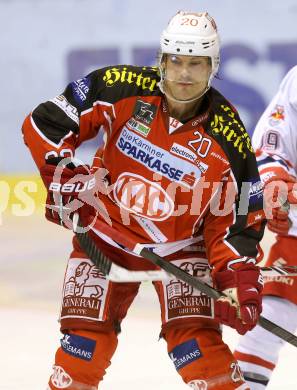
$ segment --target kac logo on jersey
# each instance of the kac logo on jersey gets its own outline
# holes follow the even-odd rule
[[[188,383],[189,387],[195,390],[206,390],[208,389],[208,385],[206,381],[204,380],[194,380]]]
[[[114,187],[113,194],[116,201],[119,205],[130,212],[142,217],[157,221],[165,220],[171,216],[174,210],[174,202],[162,187],[156,183],[148,180],[139,175],[134,174],[129,172],[125,172],[118,177]]]
[[[69,388],[73,382],[71,377],[70,376],[62,367],[54,365],[53,367],[53,371],[54,371],[51,377],[50,378],[51,383],[56,387],[54,388],[62,389]]]

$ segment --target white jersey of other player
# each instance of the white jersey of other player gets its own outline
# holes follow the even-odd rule
[[[278,91],[262,115],[257,125],[252,138],[253,147],[258,151],[257,155],[258,165],[262,181],[266,179],[263,172],[266,168],[281,167],[287,171],[292,176],[297,177],[297,83],[297,66],[294,66],[287,74],[281,83]],[[292,222],[292,226],[287,234],[297,236],[297,210],[291,207],[289,216]]]

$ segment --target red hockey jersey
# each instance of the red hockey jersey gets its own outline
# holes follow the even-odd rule
[[[72,155],[81,143],[96,136],[101,128],[104,133],[104,145],[98,145],[99,150],[94,161],[94,166],[107,168],[106,178],[107,194],[98,193],[98,197],[105,205],[114,227],[138,242],[152,246],[157,253],[164,256],[195,250],[206,255],[211,266],[221,269],[230,261],[245,258],[259,259],[262,255],[258,245],[264,230],[261,187],[255,158],[249,137],[236,111],[220,93],[213,88],[206,93],[198,115],[184,124],[169,116],[165,98],[158,86],[159,80],[158,67],[138,67],[119,65],[96,70],[84,78],[69,84],[63,93],[51,100],[41,104],[27,117],[23,125],[24,139],[38,167],[43,166],[47,157]],[[117,245],[102,234],[96,233],[112,245]]]

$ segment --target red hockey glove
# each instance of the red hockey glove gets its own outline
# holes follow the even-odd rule
[[[242,335],[253,328],[256,324],[262,309],[262,301],[261,292],[263,288],[263,281],[259,267],[252,264],[244,264],[239,266],[236,270],[231,270],[221,271],[214,274],[215,283],[217,288],[227,296],[220,298],[215,302],[215,319],[221,323],[236,329],[238,333]]]
[[[40,172],[41,177],[48,191],[47,195],[45,216],[50,221],[72,230],[72,217],[74,212],[79,210],[81,218],[83,213],[88,213],[91,211],[94,215],[94,210],[90,210],[90,205],[94,204],[94,196],[96,185],[95,176],[91,174],[89,166],[85,165],[81,165],[76,167],[73,163],[69,163],[65,166],[61,165],[63,158],[53,158],[46,161],[45,165],[41,167]]]
[[[284,169],[276,169],[272,172],[268,172],[270,173],[268,180],[264,181],[264,197],[265,211],[268,222],[268,228],[275,233],[282,235],[287,235],[292,224],[289,218],[289,214],[290,204],[297,204],[297,182],[295,178],[287,173]]]

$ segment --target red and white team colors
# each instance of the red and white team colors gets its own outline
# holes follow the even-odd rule
[[[97,197],[106,209],[113,227],[137,242],[146,244],[158,253],[195,276],[204,278],[210,283],[209,265],[214,272],[225,269],[231,263],[249,260],[256,262],[262,257],[258,244],[263,234],[263,209],[258,170],[250,139],[236,111],[218,91],[211,87],[203,100],[202,113],[184,124],[169,116],[165,98],[157,86],[160,80],[157,67],[135,67],[122,65],[96,70],[86,77],[68,85],[62,94],[38,106],[26,119],[23,126],[24,139],[38,167],[43,166],[47,157],[73,156],[80,144],[96,136],[101,128],[104,133],[104,146],[98,144],[93,169],[105,168],[104,181],[107,193],[98,192]],[[222,343],[218,323],[214,321],[214,306],[212,300],[178,280],[155,283],[161,305],[162,333],[166,339],[171,357],[184,381],[196,389],[246,389],[234,358],[226,345]],[[68,341],[76,342],[75,330],[85,329],[84,338],[96,338],[95,332],[103,332],[110,337],[99,341],[103,348],[100,357],[94,349],[88,354],[101,363],[90,370],[90,382],[95,388],[103,376],[116,345],[114,330],[119,331],[120,324],[138,291],[139,283],[114,284],[108,281],[85,256],[74,238],[74,249],[65,274],[60,327],[65,334],[70,328],[72,332]],[[92,234],[102,252],[127,269],[154,269],[150,262],[134,256],[94,228]],[[57,355],[56,363],[63,354],[63,369],[71,373],[73,369],[72,357],[65,363],[65,341]],[[194,334],[200,328],[205,328],[198,347]],[[222,385],[214,383],[212,387],[202,380],[206,375]],[[229,379],[220,378],[221,372],[230,372]],[[79,364],[90,364],[87,358]],[[190,360],[184,360],[185,353]]]
[[[253,137],[253,145],[256,151],[260,176],[263,183],[275,178],[286,183],[288,177],[293,183],[297,176],[297,66],[294,66],[287,74],[281,83],[278,91],[262,115],[256,127]],[[281,340],[257,326],[254,330],[242,337],[236,349],[235,355],[239,362],[247,380],[252,390],[265,390],[277,362],[280,349],[283,344]],[[297,328],[297,281],[295,277],[280,276],[271,278],[265,278],[263,306],[263,316],[294,333]],[[291,204],[289,214],[290,223],[286,233],[276,235],[276,241],[270,249],[267,265],[297,265],[297,211],[296,206]]]
[[[297,69],[297,65],[288,72],[283,80],[277,93],[264,112],[257,125],[253,137],[253,145],[256,151],[259,171],[263,183],[276,175],[280,177],[290,175],[297,179]],[[294,265],[297,263],[295,253],[297,246],[297,210],[294,205],[290,207],[289,216],[292,224],[286,235],[278,235],[276,244],[271,249],[267,265]],[[285,277],[279,277],[266,281],[264,293],[284,297],[297,305],[297,282],[295,278]]]

